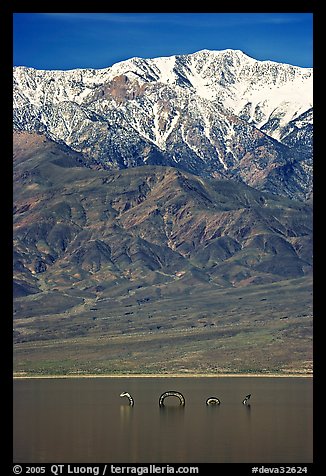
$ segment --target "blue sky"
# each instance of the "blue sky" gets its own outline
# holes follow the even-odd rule
[[[313,13],[308,13],[15,13],[13,20],[13,61],[15,66],[27,66],[44,69],[103,68],[118,62],[135,56],[147,58],[191,53],[204,49],[220,50],[229,48],[242,50],[248,55],[260,60],[271,60],[306,67],[312,67],[313,49]]]

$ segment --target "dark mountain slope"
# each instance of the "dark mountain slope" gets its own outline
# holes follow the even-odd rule
[[[202,331],[201,318],[216,330],[224,328],[223,315],[229,315],[233,326],[239,319],[233,314],[234,298],[225,300],[226,290],[239,289],[239,297],[246,295],[252,307],[247,312],[254,317],[256,307],[261,320],[269,308],[275,320],[280,318],[279,312],[295,317],[302,306],[308,306],[311,286],[312,246],[312,211],[310,205],[258,191],[243,184],[224,180],[206,180],[174,168],[151,166],[114,171],[100,170],[86,165],[78,154],[39,135],[21,132],[14,135],[14,312],[18,362],[17,369],[37,369],[38,364],[24,364],[23,354],[33,360],[34,351],[40,357],[44,350],[41,342],[62,340],[64,361],[77,343],[67,340],[85,338],[125,334],[149,333],[165,328],[168,339],[183,329],[193,329],[191,343],[200,337],[195,331]],[[269,283],[273,290],[267,309],[257,298]],[[278,296],[286,281],[291,291],[278,303]],[[85,359],[80,368],[92,370],[92,363],[88,368]],[[105,364],[100,371],[110,371],[110,364]],[[66,361],[62,371],[72,371]],[[50,350],[49,359],[58,362]],[[56,365],[48,371],[61,371]],[[305,352],[309,352],[309,344],[305,341]]]
[[[311,251],[307,250],[307,238],[311,233],[311,206],[259,192],[242,184],[226,181],[204,180],[172,168],[150,166],[121,171],[108,171],[88,169],[74,152],[46,141],[38,150],[29,148],[29,157],[19,149],[21,140],[26,134],[21,133],[17,135],[19,145],[15,152],[15,194],[14,217],[16,262],[15,267],[20,276],[29,276],[28,284],[37,283],[41,274],[43,285],[52,282],[65,287],[86,280],[88,284],[102,280],[108,281],[123,277],[137,279],[148,272],[176,280],[176,273],[201,270],[209,281],[227,277],[229,285],[241,285],[243,275],[247,279],[277,280],[281,277],[297,277],[306,274],[311,266]],[[242,273],[233,277],[232,269],[241,267]],[[221,264],[224,272],[220,272]]]

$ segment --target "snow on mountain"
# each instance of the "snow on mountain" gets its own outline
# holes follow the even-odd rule
[[[161,82],[165,84],[190,88],[195,94],[212,101],[219,101],[231,112],[239,116],[246,114],[246,120],[250,120],[256,127],[260,128],[270,119],[278,115],[282,116],[281,126],[294,119],[307,110],[312,107],[312,86],[313,77],[311,68],[302,68],[270,61],[257,61],[238,50],[211,51],[203,50],[191,55],[177,56],[147,60],[136,58],[120,63],[111,68],[111,74],[115,75],[122,74],[139,77],[139,70],[143,73],[142,79],[146,82],[151,81]],[[131,65],[137,67],[137,73],[131,69]],[[272,136],[279,139],[278,135],[274,130]]]
[[[255,187],[301,199],[310,196],[312,183],[312,69],[265,61],[258,61],[237,50],[212,51],[203,50],[193,54],[148,59],[132,58],[101,70],[83,69],[64,71],[44,71],[23,67],[14,67],[14,125],[15,129],[45,132],[52,140],[62,141],[75,150],[107,166],[117,168],[149,164],[173,165],[203,176],[224,176],[241,180]]]

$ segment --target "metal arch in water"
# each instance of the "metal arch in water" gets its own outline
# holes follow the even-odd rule
[[[134,404],[134,400],[132,396],[127,392],[122,392],[120,395],[120,397],[126,397],[130,400],[129,401],[130,406],[133,406]]]
[[[221,403],[219,399],[216,397],[208,397],[206,401],[206,405],[219,405]]]
[[[177,397],[180,401],[180,405],[183,406],[185,406],[185,399],[183,395],[179,392],[175,391],[167,391],[162,394],[159,399],[159,405],[160,407],[164,406],[164,401],[166,397],[173,396]]]

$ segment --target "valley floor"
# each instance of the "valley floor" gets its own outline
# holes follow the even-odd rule
[[[14,345],[14,376],[112,377],[127,376],[181,376],[290,376],[312,375],[313,357],[312,281],[308,277],[302,279],[236,289],[194,289],[192,293],[155,298],[153,289],[140,290],[135,295],[87,303],[56,316],[50,315],[15,318],[15,328],[17,334]],[[141,297],[144,301],[141,306],[137,302]]]

